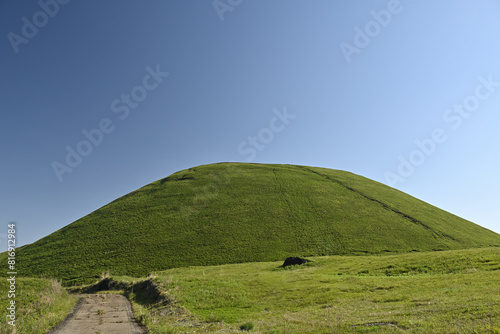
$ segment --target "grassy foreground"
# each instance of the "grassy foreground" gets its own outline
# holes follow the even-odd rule
[[[264,333],[500,333],[500,248],[479,249],[382,256],[335,256],[311,258],[314,262],[305,266],[296,266],[290,269],[282,269],[279,262],[181,268],[158,272],[154,281],[173,302],[168,306],[141,302],[134,294],[136,313],[149,328],[151,333],[194,333],[241,332],[242,328],[252,328],[251,332]]]
[[[8,299],[9,284],[3,276],[0,280],[0,303],[1,307],[0,312],[0,316],[2,320],[0,323],[0,333],[4,334],[17,333],[43,334],[62,321],[75,305],[77,298],[69,294],[61,287],[60,283],[54,280],[33,278],[16,278],[16,292],[15,296],[16,308],[16,314],[15,327],[8,324],[6,319],[8,314],[7,307],[12,299]]]
[[[69,285],[95,281],[103,271],[115,275],[144,276],[153,271],[190,266],[200,266],[250,262],[275,261],[291,256],[350,255],[460,249],[500,246],[500,235],[380,183],[345,171],[302,166],[237,163],[221,163],[196,167],[181,171],[145,186],[116,200],[73,223],[34,243],[17,249],[19,259],[18,270],[28,277],[54,277]],[[6,252],[0,255],[0,262],[6,261]]]

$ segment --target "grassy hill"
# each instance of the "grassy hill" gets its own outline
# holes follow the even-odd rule
[[[411,252],[500,246],[500,235],[453,215],[387,186],[349,172],[304,166],[236,163],[221,163],[196,167],[181,171],[145,186],[114,201],[69,225],[34,243],[18,249],[18,272],[28,276],[47,276],[62,279],[67,283],[93,278],[106,271],[116,275],[142,276],[151,271],[186,266],[281,260],[289,256],[348,255]]]

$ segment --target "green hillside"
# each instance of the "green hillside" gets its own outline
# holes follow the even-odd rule
[[[64,280],[68,283],[98,276],[106,271],[116,275],[142,276],[151,271],[186,266],[281,260],[289,256],[377,254],[500,246],[500,235],[453,215],[387,186],[349,172],[304,166],[236,163],[221,163],[196,167],[181,171],[145,186],[116,200],[69,225],[34,243],[18,249],[18,272],[28,276],[53,276]]]

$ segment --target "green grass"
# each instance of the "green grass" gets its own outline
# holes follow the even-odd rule
[[[121,282],[122,291],[107,291],[107,293],[124,293],[132,301],[135,315],[151,334],[179,333],[240,333],[244,331],[256,333],[462,333],[500,333],[500,248],[476,249],[412,253],[393,255],[339,256],[311,257],[312,262],[302,266],[281,268],[282,261],[179,268],[156,272],[148,279],[113,275],[112,280]],[[18,333],[43,333],[63,319],[72,308],[76,299],[65,292],[56,280],[17,278]],[[0,333],[11,333],[11,329],[5,323],[0,325]],[[0,286],[1,291],[9,290],[5,280]],[[0,297],[1,304],[6,305],[7,295]],[[0,316],[5,317],[4,307]]]
[[[108,271],[113,275],[143,276],[152,271],[179,267],[280,260],[290,256],[306,256],[398,253],[500,246],[500,235],[430,205],[401,192],[376,182],[348,172],[303,166],[223,163],[196,167],[175,173],[164,179],[154,182],[118,199],[35,243],[17,249],[19,272],[32,277],[55,277],[67,284],[95,281],[101,272]],[[0,262],[5,260],[6,254],[0,255]]]
[[[155,281],[167,296],[175,301],[176,309],[184,308],[186,312],[177,312],[177,322],[175,316],[167,316],[166,307],[145,306],[140,310],[142,317],[150,319],[148,326],[153,333],[181,333],[188,329],[185,318],[191,324],[196,324],[199,333],[212,333],[223,330],[237,333],[243,326],[254,327],[250,332],[262,333],[500,333],[500,248],[462,250],[382,256],[335,256],[311,258],[313,263],[288,269],[279,268],[282,262],[237,264],[206,267],[178,268],[156,273]]]
[[[0,305],[2,305],[0,312],[0,316],[2,320],[0,323],[0,333],[15,333],[12,326],[7,323],[7,307],[11,300],[15,300],[16,310],[16,315],[15,328],[17,333],[43,334],[62,321],[73,308],[77,300],[76,296],[71,296],[61,287],[60,283],[54,280],[33,278],[16,278],[16,296],[12,299],[8,298],[9,285],[6,279],[0,279]]]

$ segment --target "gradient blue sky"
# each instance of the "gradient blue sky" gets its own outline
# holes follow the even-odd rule
[[[4,246],[8,222],[17,221],[20,244],[32,243],[127,193],[181,169],[214,162],[239,161],[298,164],[347,170],[389,185],[387,172],[397,175],[401,157],[418,165],[413,171],[401,170],[404,175],[394,187],[499,233],[500,161],[498,146],[500,139],[500,6],[496,0],[392,1],[219,0],[219,15],[211,0],[203,1],[77,1],[60,4],[57,12],[52,0],[42,0],[53,16],[38,13],[43,9],[38,2],[9,0],[0,2],[0,106],[1,112],[0,139],[0,221],[5,223],[0,235]],[[82,162],[59,180],[52,166],[54,161],[65,164],[67,145],[74,149],[85,137],[81,131],[96,129],[104,118],[109,120],[112,129]],[[143,80],[148,73],[147,67],[170,73],[133,109],[120,100],[123,94],[144,94]],[[276,111],[296,116],[286,124],[275,122],[271,141],[269,128]],[[250,157],[248,137],[260,135],[264,143],[254,157]],[[453,106],[468,103],[469,117],[460,116]],[[428,154],[420,153],[415,140],[427,143]],[[358,49],[347,57],[341,49],[348,44]],[[35,20],[39,23],[36,34],[24,25]],[[145,78],[148,87],[156,86],[154,78]],[[437,130],[433,147],[428,141]]]

